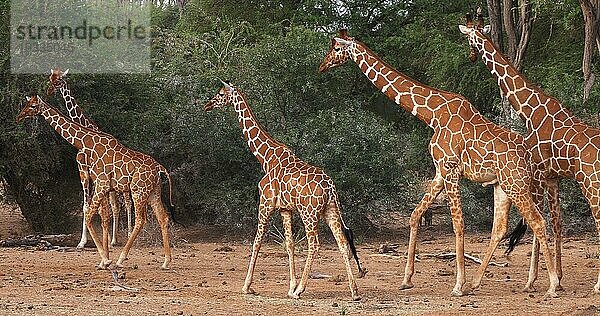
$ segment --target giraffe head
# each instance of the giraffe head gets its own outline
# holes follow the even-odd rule
[[[215,108],[222,108],[231,102],[232,98],[232,94],[236,89],[227,81],[221,81],[223,84],[223,86],[213,98],[208,102],[204,106],[204,110],[208,112]]]
[[[471,14],[467,14],[466,17],[467,22],[466,25],[459,25],[459,29],[462,33],[466,35],[469,42],[470,48],[469,58],[471,62],[475,62],[477,60],[478,54],[483,48],[483,43],[480,39],[485,34],[489,33],[490,25],[484,26],[483,20],[483,16],[481,12],[481,8],[477,8],[477,23],[473,22]]]
[[[350,59],[352,47],[354,43],[354,38],[347,36],[347,31],[342,28],[337,36],[332,39],[329,53],[326,55],[319,68],[319,72],[323,73],[331,68],[338,66],[346,62]]]
[[[67,74],[69,70],[70,69],[68,69],[63,72],[58,68],[54,68],[56,69],[51,69],[51,73],[49,77],[49,82],[50,84],[47,90],[47,95],[52,95],[56,90],[66,86],[66,81],[64,78]]]
[[[24,118],[33,117],[41,113],[43,109],[43,102],[39,96],[34,95],[30,97],[26,97],[26,103],[24,107],[16,118],[17,124],[21,122]]]

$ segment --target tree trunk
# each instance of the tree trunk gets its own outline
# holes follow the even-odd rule
[[[527,47],[529,43],[532,25],[535,17],[532,13],[532,6],[530,0],[518,0],[518,7],[513,7],[513,0],[487,0],[490,28],[490,38],[504,53],[518,71],[521,71]],[[512,128],[516,127],[518,118],[504,95],[500,92],[502,99],[502,112],[507,124]],[[506,42],[502,44],[502,31],[506,36]]]
[[[598,29],[600,25],[600,0],[579,0],[583,15],[585,26],[585,35],[584,48],[582,60],[582,70],[584,79],[583,88],[583,102],[587,101],[595,81],[595,75],[592,71],[592,61],[595,50],[594,43],[600,52],[600,35]]]
[[[502,47],[502,36],[501,38],[502,30],[502,26],[500,22],[500,4],[499,0],[487,0],[488,13],[489,17],[490,31],[490,38],[498,47]]]

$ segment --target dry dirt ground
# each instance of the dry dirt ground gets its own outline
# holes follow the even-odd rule
[[[454,260],[428,259],[423,258],[417,263],[413,289],[400,291],[399,286],[402,280],[407,239],[388,240],[400,244],[400,256],[380,256],[376,250],[384,240],[362,242],[358,248],[361,259],[369,271],[367,277],[357,280],[362,301],[352,303],[347,283],[343,280],[344,268],[339,254],[332,244],[324,244],[313,267],[313,272],[333,276],[333,278],[311,279],[301,300],[287,299],[287,257],[283,248],[274,242],[264,245],[257,265],[253,287],[257,295],[240,294],[248,262],[250,241],[228,241],[223,239],[197,240],[191,235],[185,237],[189,242],[177,241],[171,270],[161,272],[162,250],[160,246],[134,248],[120,273],[124,276],[122,284],[139,290],[134,292],[117,289],[109,271],[95,269],[99,258],[93,247],[81,251],[47,251],[19,248],[0,248],[0,315],[233,315],[402,315],[406,314],[495,315],[593,315],[600,312],[599,296],[592,295],[591,290],[596,281],[598,261],[590,258],[597,255],[597,247],[586,238],[568,238],[564,246],[564,289],[558,299],[542,300],[548,281],[544,269],[537,283],[538,293],[523,293],[521,289],[526,281],[528,266],[528,246],[520,246],[511,257],[510,267],[490,267],[481,287],[475,294],[463,297],[449,297],[455,278]],[[421,236],[418,248],[420,254],[450,252],[454,248],[453,234],[434,234],[425,232]],[[466,237],[466,248],[469,253],[480,257],[489,240],[485,235]],[[304,262],[305,252],[297,251],[297,275]],[[467,277],[471,278],[478,265],[468,262]],[[507,262],[500,248],[493,259],[499,262]],[[111,254],[116,257],[121,248],[117,247]]]

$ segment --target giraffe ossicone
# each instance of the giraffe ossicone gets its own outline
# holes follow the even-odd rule
[[[322,170],[301,160],[285,145],[272,138],[258,122],[243,93],[236,87],[227,82],[221,81],[223,86],[218,92],[204,107],[205,112],[231,104],[237,114],[239,123],[250,150],[256,157],[265,173],[258,185],[260,200],[258,214],[258,225],[255,239],[252,246],[252,253],[242,293],[254,293],[251,287],[255,266],[262,241],[268,227],[269,219],[273,212],[278,210],[281,216],[284,229],[286,249],[288,254],[290,282],[288,296],[292,298],[299,298],[306,288],[314,257],[320,248],[317,222],[322,215],[332,231],[345,264],[353,300],[359,300],[360,298],[350,263],[350,251],[354,257],[359,271],[359,277],[367,271],[361,268],[353,241],[351,231],[344,223],[341,216],[341,209],[333,180]],[[292,231],[292,216],[294,211],[298,212],[304,225],[307,238],[308,250],[305,266],[299,283],[295,274],[294,243]]]
[[[429,186],[428,191],[412,213],[410,220],[410,239],[408,249],[408,257],[401,289],[412,288],[418,225],[423,214],[443,188],[447,191],[455,234],[457,261],[456,284],[451,294],[459,296],[479,286],[486,268],[494,252],[507,229],[510,206],[514,203],[518,208],[522,216],[530,223],[535,235],[539,238],[548,270],[550,284],[547,292],[547,296],[556,296],[556,290],[559,283],[546,238],[545,222],[534,202],[531,193],[533,177],[529,163],[529,155],[523,137],[493,123],[485,118],[462,96],[426,86],[399,72],[382,60],[364,44],[348,36],[345,31],[332,39],[329,53],[325,57],[319,67],[319,71],[323,72],[351,60],[355,62],[368,79],[390,99],[432,128],[434,133],[429,146],[436,170],[436,175]],[[494,223],[491,240],[482,263],[473,280],[472,287],[466,286],[464,263],[464,227],[460,197],[459,180],[462,176],[480,184],[494,184]]]

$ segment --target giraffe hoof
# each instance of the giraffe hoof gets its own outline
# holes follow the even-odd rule
[[[565,290],[561,284],[558,284],[557,288],[556,286],[556,291],[565,291]]]
[[[352,298],[353,301],[359,301],[361,300],[361,296],[359,295],[353,295]]]
[[[256,294],[256,292],[251,288],[243,288],[242,291],[243,294]]]
[[[299,299],[299,295],[296,294],[292,292],[290,292],[289,294],[288,292],[288,297],[294,299]]]
[[[460,297],[464,296],[464,293],[462,291],[458,290],[454,290],[451,292],[451,296],[454,297]]]
[[[103,260],[98,264],[97,268],[100,270],[104,270],[108,269],[111,264],[112,264],[112,260]]]
[[[524,289],[523,288],[523,292],[525,292],[532,293],[538,291],[533,287],[535,286],[530,285],[526,285]]]
[[[468,295],[473,293],[474,289],[474,288],[471,284],[467,283],[464,286],[463,284],[462,291],[463,295]]]
[[[81,242],[76,246],[77,247],[75,248],[79,250],[84,249],[86,242]]]
[[[557,298],[558,296],[556,292],[552,291],[549,291],[544,295],[542,300],[547,300],[553,298]]]
[[[162,266],[161,264],[161,270],[169,270],[169,268],[167,264],[163,264]]]
[[[411,283],[405,283],[401,284],[399,289],[401,290],[405,290],[413,288],[415,286]]]

